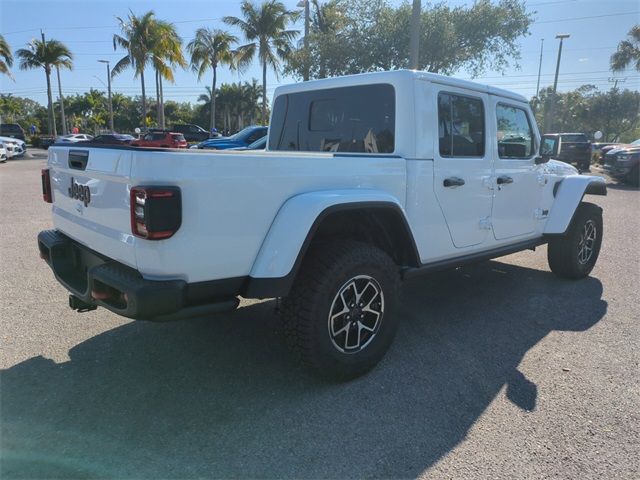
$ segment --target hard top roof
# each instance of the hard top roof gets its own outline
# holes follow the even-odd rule
[[[373,72],[323,79],[314,80],[281,86],[276,89],[275,95],[325,88],[332,88],[373,83],[399,83],[411,78],[422,79],[436,83],[483,93],[491,94],[515,100],[521,102],[529,102],[525,97],[517,93],[488,85],[438,74],[413,70],[393,70],[395,71]]]

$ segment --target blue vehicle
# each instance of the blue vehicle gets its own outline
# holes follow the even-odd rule
[[[250,126],[229,137],[217,138],[206,140],[190,148],[220,150],[238,147],[248,147],[249,145],[267,135],[268,126]]]
[[[251,144],[246,147],[235,147],[228,149],[231,150],[237,151],[256,150],[265,150],[266,148],[267,139],[268,137],[266,135]]]

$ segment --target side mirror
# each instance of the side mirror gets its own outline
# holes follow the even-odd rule
[[[558,151],[558,144],[559,142],[557,137],[547,136],[543,136],[540,147],[539,156],[535,158],[535,163],[538,164],[546,163],[553,157],[557,155]]]

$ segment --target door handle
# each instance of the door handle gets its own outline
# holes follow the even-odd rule
[[[513,183],[513,178],[508,176],[501,176],[497,178],[497,184],[500,185],[505,184],[509,184]]]
[[[465,183],[464,179],[457,177],[449,177],[451,178],[446,178],[443,182],[443,187],[448,187],[463,186]]]

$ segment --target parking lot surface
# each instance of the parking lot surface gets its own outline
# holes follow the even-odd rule
[[[385,359],[372,373],[349,383],[335,384],[318,380],[296,367],[286,349],[274,301],[244,302],[235,313],[168,324],[129,321],[102,309],[81,315],[67,308],[67,294],[38,256],[36,234],[51,226],[50,206],[41,201],[40,173],[46,154],[32,150],[27,158],[0,165],[0,306],[2,355],[0,361],[1,478],[63,477],[172,478],[219,477],[258,478],[640,478],[640,247],[640,191],[610,183],[608,196],[590,198],[604,208],[605,234],[600,260],[590,278],[575,282],[558,279],[548,271],[545,247],[406,283],[400,332]]]

